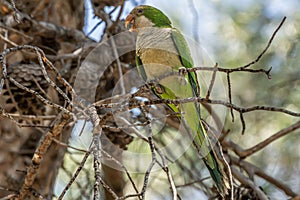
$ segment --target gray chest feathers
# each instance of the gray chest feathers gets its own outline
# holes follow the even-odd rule
[[[170,53],[177,54],[178,54],[178,52],[175,46],[173,41],[171,31],[173,30],[170,28],[160,28],[150,27],[148,28],[144,28],[139,31],[137,38],[137,44],[136,48],[138,54],[141,54],[148,49],[157,49],[165,51]]]
[[[139,31],[137,39],[137,54],[142,62],[144,70],[146,74],[148,80],[156,78],[166,73],[170,73],[172,71],[177,71],[179,67],[182,67],[181,61],[177,50],[172,38],[171,28],[145,28]],[[173,82],[169,78],[167,82]]]
[[[137,43],[136,47],[137,53],[143,64],[152,64],[151,69],[154,63],[159,64],[164,66],[159,68],[163,68],[168,71],[176,69],[182,66],[179,55],[173,40],[171,32],[173,30],[170,28],[156,28],[150,27],[152,28],[144,28],[139,31],[137,38]],[[146,68],[148,66],[143,66]]]

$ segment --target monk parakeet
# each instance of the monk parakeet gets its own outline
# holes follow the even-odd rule
[[[198,97],[200,92],[197,80],[196,73],[192,72],[187,72],[182,74],[170,75],[173,72],[177,72],[183,68],[193,68],[193,63],[188,46],[182,34],[177,29],[173,27],[168,17],[161,11],[153,7],[145,5],[141,5],[134,8],[126,18],[125,24],[130,31],[137,32],[136,51],[136,62],[139,74],[146,81],[158,81],[152,88],[153,92],[160,98],[165,99],[185,99],[191,97]],[[196,148],[200,153],[207,168],[219,191],[222,196],[226,195],[229,187],[227,177],[223,170],[222,165],[218,159],[213,149],[206,131],[201,121],[199,102],[190,102],[188,103],[183,103],[179,105],[167,104],[173,111],[180,113],[180,117],[185,126],[194,138]]]

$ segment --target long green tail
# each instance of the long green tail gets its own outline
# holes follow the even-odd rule
[[[183,118],[188,127],[189,130],[194,137],[195,144],[198,151],[203,158],[203,160],[208,170],[218,189],[222,196],[225,196],[228,192],[229,185],[227,177],[223,170],[222,165],[218,159],[213,149],[207,133],[204,128],[201,121],[199,108],[197,107],[196,103],[188,103],[180,105],[183,112]]]

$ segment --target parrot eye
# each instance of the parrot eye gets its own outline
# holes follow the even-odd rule
[[[137,11],[137,15],[138,13],[139,15],[143,13],[143,9],[138,9]]]

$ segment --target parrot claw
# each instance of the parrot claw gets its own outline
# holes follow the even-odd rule
[[[156,93],[161,94],[165,93],[164,92],[164,90],[159,84],[155,84],[153,87],[153,89],[154,89]]]
[[[179,75],[184,76],[187,74],[187,69],[184,67],[180,67],[178,70]]]

